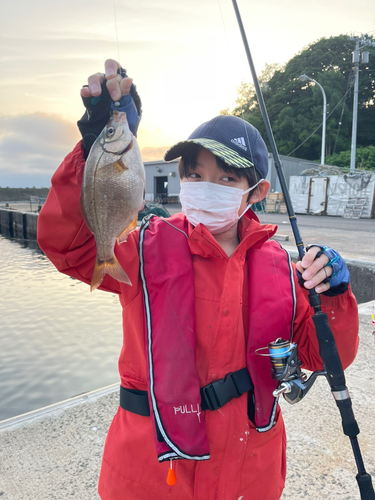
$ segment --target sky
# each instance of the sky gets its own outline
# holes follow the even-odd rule
[[[143,115],[138,134],[143,161],[160,160],[171,145],[186,138],[197,126],[215,116],[223,109],[234,107],[238,87],[242,81],[252,81],[232,4],[230,0],[113,0],[11,0],[0,4],[0,187],[49,187],[51,175],[80,138],[76,123],[84,112],[79,92],[90,74],[104,71],[104,61],[108,58],[119,59],[136,85],[143,102]],[[237,0],[257,73],[262,71],[266,63],[284,64],[305,47],[323,37],[354,33],[369,33],[375,31],[375,8],[373,0],[316,0],[309,2],[290,0]]]

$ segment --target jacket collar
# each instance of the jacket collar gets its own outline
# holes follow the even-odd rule
[[[240,243],[233,255],[236,254],[243,255],[251,248],[261,248],[263,244],[275,234],[278,226],[269,224],[262,225],[254,212],[250,208],[240,220],[238,224],[238,232]],[[189,246],[192,254],[208,258],[209,257],[223,258],[228,260],[228,257],[213,236],[203,224],[199,224],[194,227],[186,220],[188,228],[188,232]]]

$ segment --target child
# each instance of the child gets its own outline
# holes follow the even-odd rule
[[[277,228],[272,225],[261,225],[250,205],[265,198],[269,188],[267,179],[268,155],[266,147],[256,128],[236,117],[219,116],[197,128],[189,138],[171,148],[164,157],[167,161],[180,157],[179,167],[183,213],[167,219],[147,218],[139,231],[130,232],[127,242],[115,248],[116,256],[132,282],[132,287],[105,276],[101,289],[119,294],[123,310],[123,346],[119,361],[121,382],[120,405],[107,435],[99,484],[99,494],[103,500],[161,500],[165,498],[184,500],[278,500],[282,492],[286,474],[285,430],[277,399],[271,395],[277,384],[272,378],[269,359],[256,354],[256,350],[281,337],[297,342],[303,367],[309,370],[323,369],[306,290],[313,288],[322,295],[322,309],[328,313],[344,369],[354,360],[357,346],[358,319],[355,299],[351,292],[346,266],[338,254],[327,247],[312,246],[297,267],[305,282],[301,285],[288,255],[276,242],[270,240]],[[87,111],[79,125],[83,139],[66,158],[53,177],[51,191],[39,217],[38,236],[40,246],[60,271],[89,284],[95,263],[95,242],[80,213],[79,198],[85,159],[94,140],[108,120],[112,100],[120,102],[120,110],[126,111],[132,131],[136,133],[140,112],[140,100],[132,82],[112,59],[106,62],[106,79],[99,73],[90,77],[81,92]],[[173,485],[173,475],[167,473],[172,468],[178,481]]]

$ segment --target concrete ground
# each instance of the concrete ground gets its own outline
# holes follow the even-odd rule
[[[32,203],[30,206],[30,202],[24,201],[20,201],[22,202],[0,202],[0,208],[10,208],[18,211],[27,212],[37,212],[38,204],[39,203]]]
[[[316,243],[324,244],[339,251],[344,258],[356,259],[366,261],[375,261],[375,219],[347,219],[340,217],[297,215],[297,221],[301,238],[305,246],[309,244]],[[288,241],[280,241],[285,248],[295,250],[296,246],[294,242],[293,234],[287,214],[279,214],[265,213],[263,214],[257,214],[261,223],[269,223],[278,225],[278,230],[277,234],[290,237]]]
[[[96,488],[105,436],[119,402],[117,386],[107,388],[8,421],[0,422],[0,499],[5,500],[63,500],[72,497],[82,500],[99,500]],[[281,500],[355,500],[360,498],[355,476],[357,472],[348,438],[343,435],[339,415],[325,379],[321,378],[315,384],[304,400],[293,407],[281,401],[287,430],[288,442],[288,469],[286,486]],[[361,430],[359,441],[367,472],[371,474],[375,485],[375,445],[374,412],[375,375],[374,368],[375,338],[372,333],[371,314],[375,302],[359,305],[360,319],[360,345],[358,355],[354,363],[346,372],[347,383],[352,397],[355,414]]]

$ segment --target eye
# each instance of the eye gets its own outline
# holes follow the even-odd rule
[[[227,177],[223,177],[222,180],[226,182],[233,182],[237,180],[238,179],[233,178],[235,177],[225,176]]]
[[[198,173],[194,172],[190,172],[188,175],[188,179],[189,178],[197,179],[201,177]]]
[[[106,132],[106,136],[108,137],[112,137],[114,135],[115,131],[116,130],[112,127],[109,127]]]

